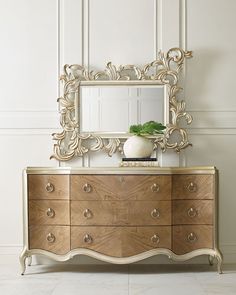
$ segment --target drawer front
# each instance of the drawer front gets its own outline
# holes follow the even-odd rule
[[[162,176],[150,175],[145,176],[143,175],[71,175],[71,199],[74,200],[171,200],[171,176],[166,175]]]
[[[70,249],[70,227],[68,226],[30,226],[29,231],[29,248],[32,249],[39,249],[46,250],[53,253],[58,254],[66,254]]]
[[[69,201],[53,200],[30,200],[29,203],[29,224],[32,225],[69,225],[70,223],[70,206]]]
[[[169,201],[100,201],[71,201],[71,224],[74,225],[143,225],[171,225],[171,202]]]
[[[69,199],[69,175],[28,175],[28,191],[29,199]]]
[[[213,248],[213,226],[207,225],[182,225],[184,226],[178,225],[180,226],[173,226],[173,252],[177,254],[184,254],[192,251],[195,250],[203,248]]]
[[[139,254],[152,249],[157,248],[171,248],[171,227],[165,226],[155,227],[157,226],[149,227],[85,227],[73,226],[71,229],[71,249],[80,248],[85,248],[90,249],[103,254],[114,257],[127,257]]]
[[[173,202],[173,224],[183,224],[181,225],[188,224],[213,224],[213,201],[211,200],[176,200],[174,201]]]
[[[214,193],[214,176],[212,175],[175,175],[173,176],[173,180],[172,193],[173,199],[213,199]]]

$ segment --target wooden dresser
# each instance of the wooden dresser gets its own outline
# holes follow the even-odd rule
[[[199,255],[208,255],[211,264],[216,257],[218,264],[218,271],[221,272],[222,257],[217,245],[217,170],[213,167],[194,167],[190,168],[82,168],[78,169],[70,168],[27,168],[24,172],[24,248],[20,257],[23,275],[25,271],[26,258],[31,259],[32,255],[44,255],[59,261],[65,261],[80,253],[108,262],[120,264],[132,263],[159,254],[167,255],[171,259],[178,261],[184,261]]]

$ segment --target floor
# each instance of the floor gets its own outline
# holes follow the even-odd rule
[[[73,265],[34,265],[27,267],[25,276],[21,276],[19,266],[20,265],[0,265],[0,295],[7,295],[92,295],[107,295],[105,294],[114,295],[176,295],[190,295],[200,295],[204,294],[209,295],[215,294],[236,295],[236,265],[223,266],[224,273],[220,275],[216,272],[215,267],[204,265],[142,265],[105,265],[99,266],[89,265],[85,266]]]

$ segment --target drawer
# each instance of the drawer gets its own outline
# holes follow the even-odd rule
[[[71,199],[74,200],[171,200],[171,176],[165,175],[162,176],[150,175],[84,175],[71,175]]]
[[[71,201],[71,225],[135,225],[171,225],[171,201],[102,201]]]
[[[174,201],[173,202],[173,224],[206,224],[213,224],[213,201],[211,200],[176,200]]]
[[[71,229],[71,249],[79,248],[83,248],[90,249],[103,254],[114,257],[127,257],[139,254],[152,249],[159,248],[171,248],[171,227],[166,226],[140,227],[95,227],[73,226]]]
[[[28,175],[28,191],[29,199],[69,199],[69,175]]]
[[[213,199],[214,193],[214,176],[212,175],[173,175],[173,180],[172,193],[173,199]]]
[[[70,249],[70,227],[68,226],[30,226],[29,231],[29,248],[32,249],[40,249],[48,251],[57,254],[66,254]]]
[[[180,225],[178,226],[173,226],[173,252],[177,254],[184,254],[192,251],[195,250],[203,248],[213,248],[213,226],[207,225]]]
[[[29,203],[29,224],[32,225],[69,225],[70,223],[70,206],[69,201],[53,200],[30,200]]]

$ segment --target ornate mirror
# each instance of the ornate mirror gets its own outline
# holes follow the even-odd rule
[[[185,110],[185,101],[177,99],[176,95],[180,91],[179,80],[179,74],[185,59],[192,56],[190,51],[184,51],[179,48],[172,48],[165,54],[160,52],[157,59],[141,68],[133,65],[128,65],[116,67],[109,62],[103,72],[88,71],[80,65],[64,65],[64,74],[60,77],[64,84],[64,95],[58,99],[60,108],[62,132],[53,134],[53,139],[57,141],[54,145],[54,153],[51,158],[55,158],[61,161],[66,161],[91,151],[105,150],[110,156],[118,151],[122,153],[124,140],[130,136],[128,132],[130,125],[139,124],[152,120],[157,121],[167,126],[164,133],[156,136],[149,136],[154,143],[154,149],[160,147],[163,152],[167,149],[173,149],[178,152],[190,145],[186,130],[180,126],[182,119],[191,124],[192,118]]]

